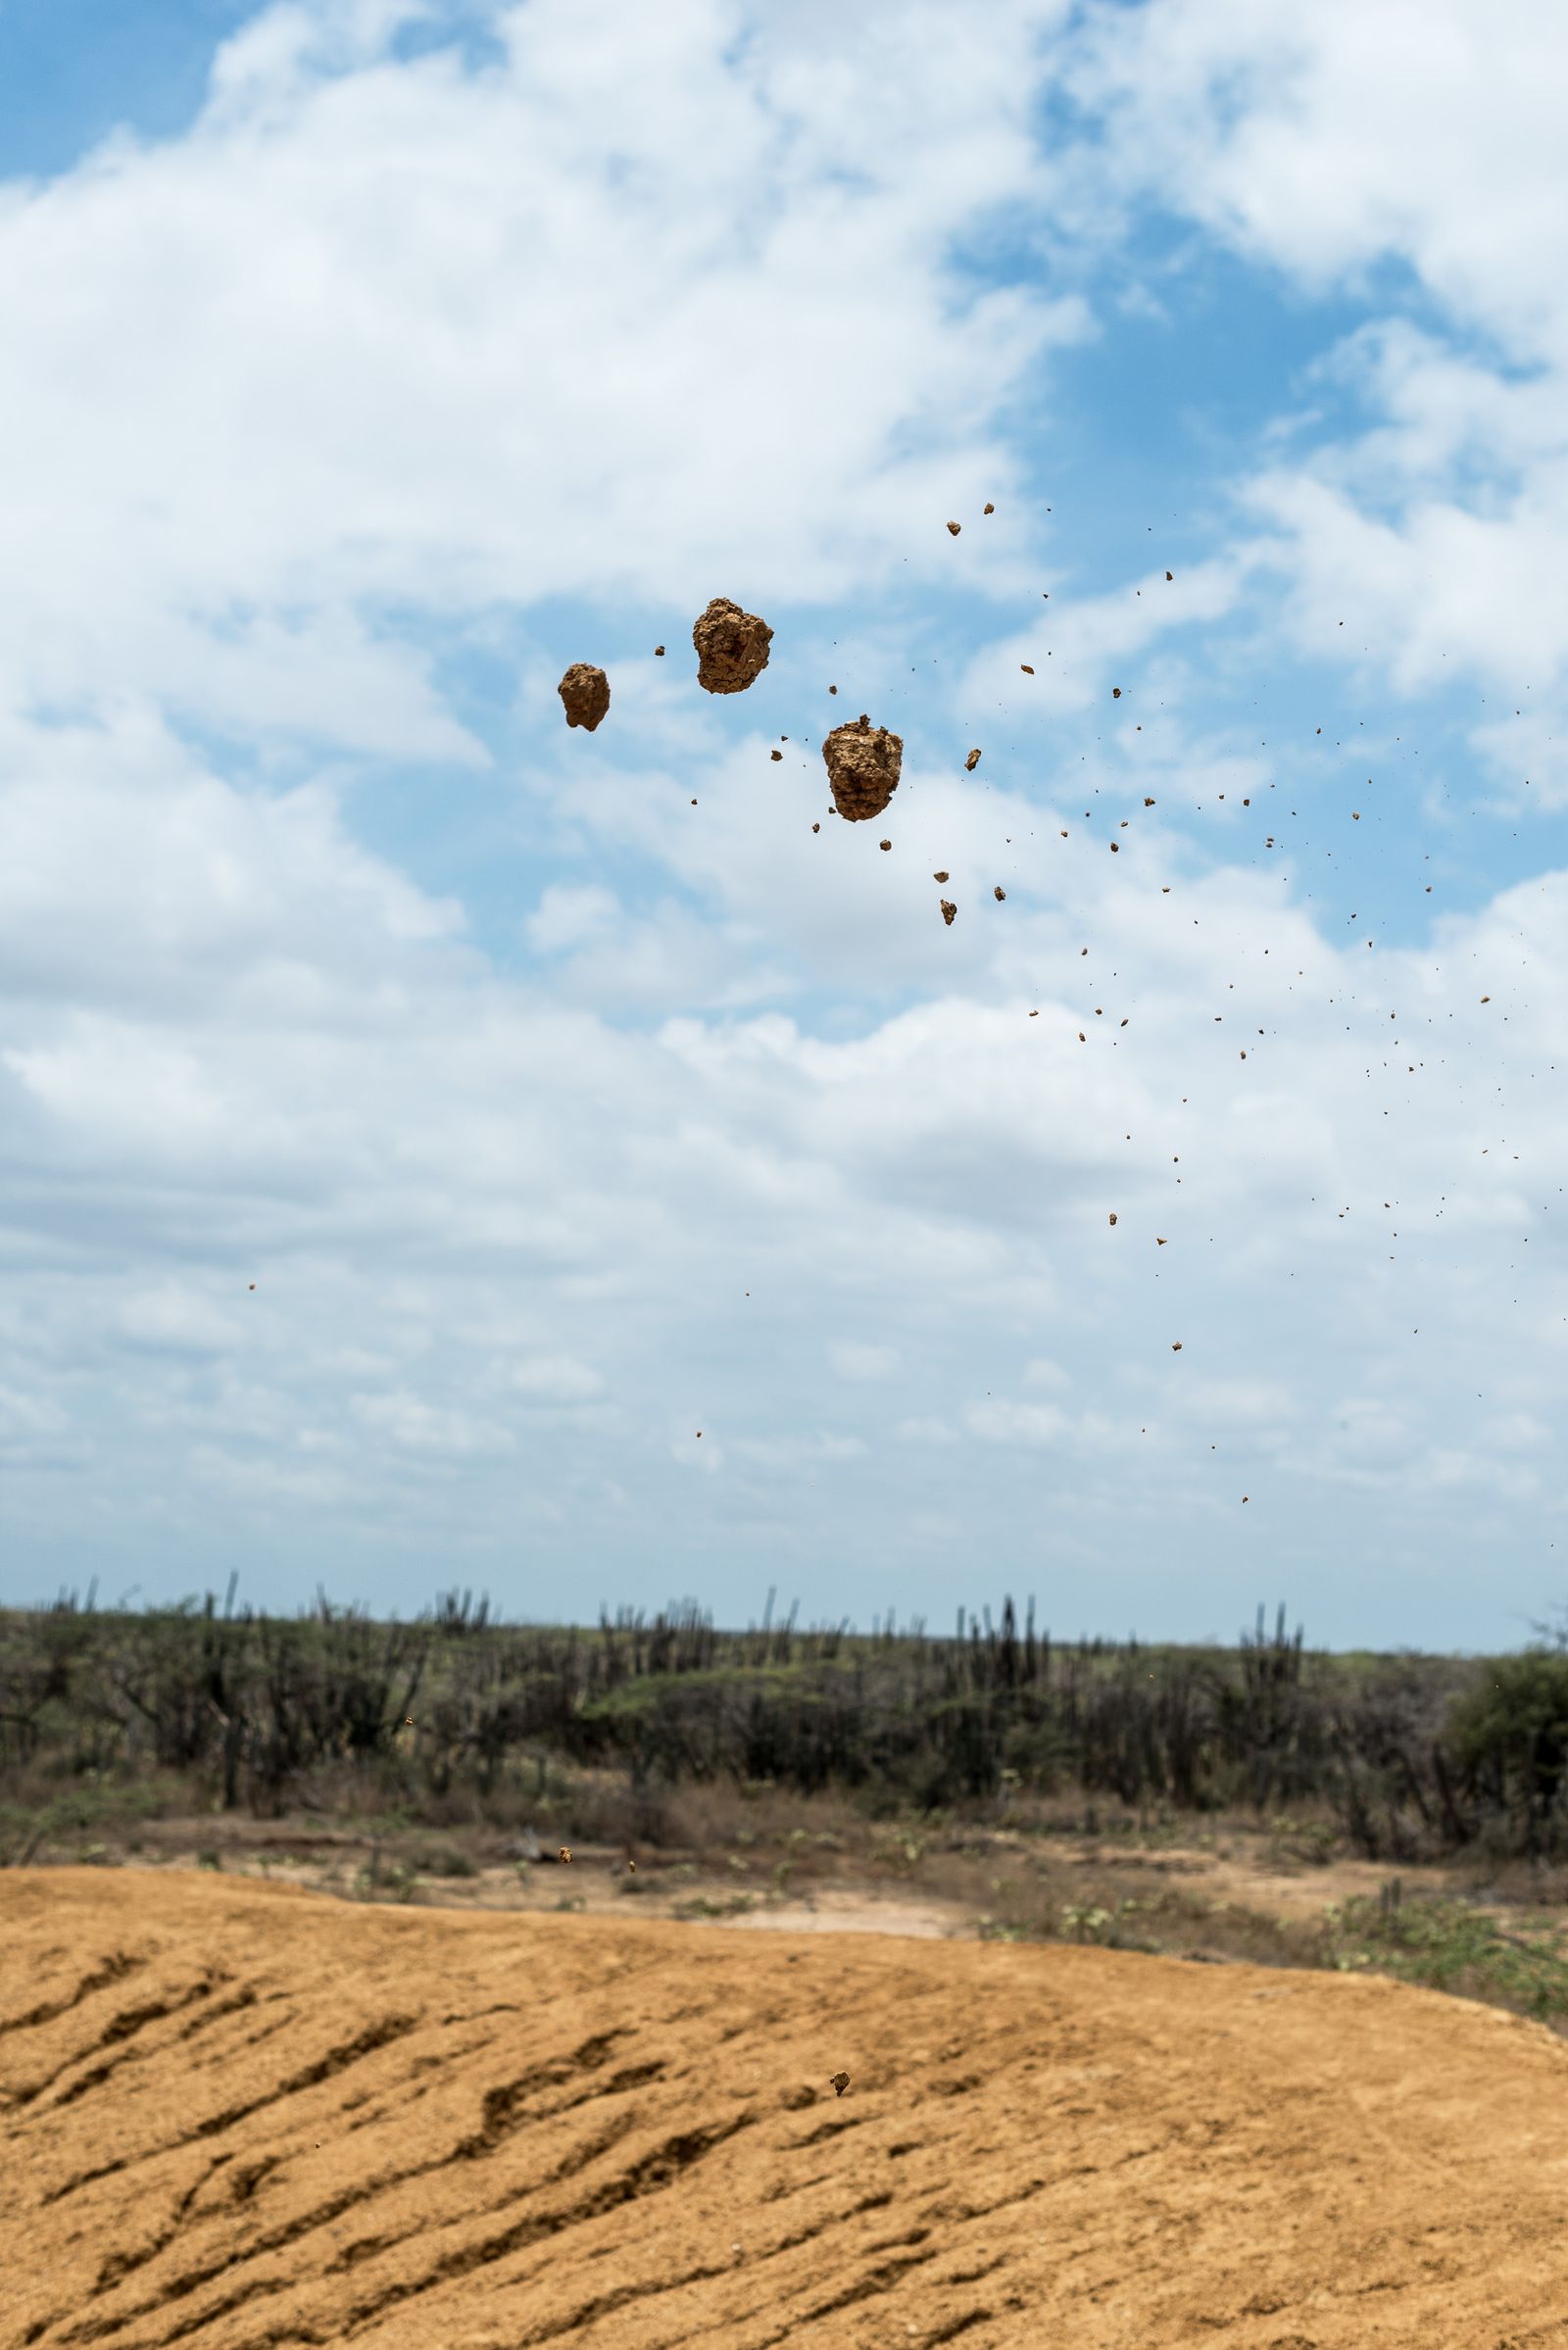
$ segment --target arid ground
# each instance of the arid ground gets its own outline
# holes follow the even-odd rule
[[[1129,2350],[1215,2342],[1228,2350],[1533,2349],[1568,2343],[1568,2043],[1544,2025],[1380,1975],[1197,1963],[1128,1950],[864,1933],[754,1932],[650,1915],[387,1906],[191,1868],[53,1867],[0,1874],[0,2345],[228,2346],[357,2341],[424,2350],[566,2341],[628,2350],[962,2343]]]

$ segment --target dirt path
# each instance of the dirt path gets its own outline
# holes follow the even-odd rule
[[[62,1868],[0,1877],[0,2347],[232,2350],[349,2340],[386,2350],[563,2342],[588,2350],[765,2350],[799,2339],[824,2350],[961,2341],[965,2349],[1156,2350],[1212,2341],[1230,2350],[1568,2350],[1568,2046],[1543,2027],[1382,1979],[1191,1965],[1125,1952],[781,1931],[743,1934],[659,1920],[373,1908],[214,1874]]]

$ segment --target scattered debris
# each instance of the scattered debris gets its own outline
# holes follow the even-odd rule
[[[770,759],[775,762],[780,762],[782,759],[782,753],[776,749],[770,750]]]
[[[945,870],[940,870],[933,873],[933,879],[940,884],[946,884],[950,878],[949,872]]]
[[[998,903],[1004,902],[1004,893],[1003,889],[1000,885],[996,885],[994,892],[995,898]]]
[[[725,694],[747,690],[767,664],[773,631],[765,622],[726,598],[713,598],[693,627],[693,642],[699,658],[699,684],[710,693]]]
[[[984,507],[983,511],[985,514],[989,515],[995,512],[995,508],[994,503],[987,503]]]
[[[831,2077],[831,2084],[834,2088],[837,2096],[842,2097],[850,2084],[851,2078],[847,2072],[841,2071]],[[956,524],[949,527],[956,528]]]
[[[1033,667],[1029,664],[1020,663],[1020,667],[1023,673],[1033,675],[1036,673]]]
[[[607,674],[599,667],[580,662],[571,664],[563,676],[558,689],[564,704],[568,726],[574,728],[581,726],[592,733],[608,713],[611,696]]]
[[[561,1863],[570,1866],[572,1859],[572,1855],[569,1846],[564,1845],[560,1847],[558,1856]]]
[[[950,520],[947,525],[949,532],[956,537],[959,535],[960,527],[959,523]]]
[[[655,657],[663,657],[665,653],[665,648],[662,644],[655,648]]]
[[[880,851],[887,852],[891,851],[892,843],[890,839],[883,838],[879,843]]]
[[[972,771],[977,764],[982,755],[980,749],[976,748],[969,752],[964,762],[966,771]]]
[[[942,914],[946,925],[952,926],[956,916],[956,907],[955,903],[944,900],[940,902]]]
[[[1110,1211],[1108,1217],[1109,1225],[1113,1227],[1117,1224],[1117,1215],[1115,1211]]]
[[[848,821],[868,820],[884,811],[899,784],[902,761],[903,738],[881,727],[873,728],[864,712],[858,720],[838,726],[825,739],[822,748],[837,812]]]

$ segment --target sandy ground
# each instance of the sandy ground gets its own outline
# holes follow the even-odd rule
[[[362,2342],[409,2350],[514,2350],[558,2340],[601,2350],[1007,2344],[1108,2350],[1216,2343],[1228,2350],[1568,2350],[1568,2045],[1545,2028],[1382,1978],[1200,1965],[1104,1949],[725,1929],[660,1919],[368,1906],[212,1873],[55,1868],[0,1875],[0,2345],[198,2346]]]
[[[615,1848],[580,1846],[569,1879],[548,1859],[522,1883],[513,1865],[481,1867],[472,1878],[421,1882],[414,1898],[420,1907],[555,1911],[565,1899],[590,1916],[672,1917],[707,1903],[709,1924],[808,1933],[852,1931],[930,1937],[974,1937],[979,1904],[911,1885],[866,1885],[862,1864],[846,1856],[839,1883],[819,1882],[784,1897],[769,1889],[765,1863],[743,1877],[696,1861],[682,1871],[665,1855],[645,1856],[634,1908]],[[1373,1900],[1398,1876],[1405,1898],[1454,1895],[1461,1883],[1451,1866],[1370,1862],[1342,1856],[1322,1864],[1272,1864],[1256,1838],[1245,1838],[1235,1857],[1174,1843],[1150,1852],[1077,1836],[977,1835],[971,1840],[990,1865],[1102,1871],[1113,1892],[1143,1895],[1164,1886],[1189,1889],[1212,1907],[1227,1904],[1267,1917],[1307,1923],[1354,1899]],[[224,1871],[346,1894],[372,1859],[368,1838],[341,1828],[309,1834],[227,1817],[222,1823]],[[145,1849],[118,1856],[117,1865],[133,1870],[191,1870],[195,1846],[208,1839],[212,1824],[174,1820],[144,1826]],[[1547,1906],[1530,1916],[1530,1930],[1568,1951],[1568,1912],[1558,1884]],[[1505,1931],[1520,1924],[1519,1903],[1485,1898],[1485,1888],[1464,1885],[1469,1905]]]

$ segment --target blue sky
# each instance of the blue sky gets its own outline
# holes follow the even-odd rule
[[[701,0],[632,17],[601,0],[0,5],[0,1597],[222,1590],[279,1611],[328,1592],[409,1615],[457,1581],[510,1615],[571,1617],[687,1594],[743,1623],[773,1586],[806,1616],[911,1617],[1031,1592],[1053,1630],[1226,1637],[1281,1597],[1315,1644],[1482,1649],[1517,1645],[1568,1596],[1558,1457],[1568,1345],[1562,1084],[1567,302],[1551,259],[1568,47],[1532,6],[1323,5],[1298,25],[1233,0],[763,11]],[[877,824],[829,817],[821,737],[863,710],[904,736],[904,781]],[[770,665],[744,696],[700,691],[690,628],[711,595],[731,595],[774,627]],[[606,667],[612,708],[594,736],[566,729],[555,684],[574,660]]]

